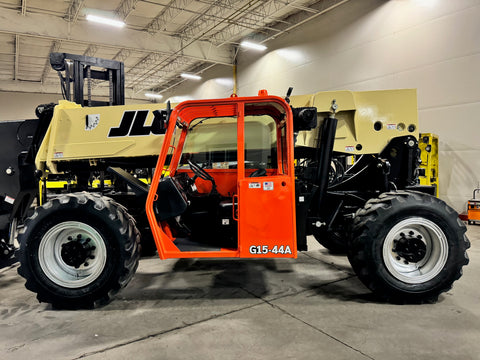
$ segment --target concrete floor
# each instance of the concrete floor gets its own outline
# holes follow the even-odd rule
[[[309,252],[303,253],[295,260],[174,260],[162,261],[157,258],[142,259],[135,278],[108,306],[88,311],[59,311],[37,301],[34,294],[24,288],[24,280],[16,273],[17,263],[0,268],[0,359],[89,359],[329,359],[480,359],[480,226],[471,225],[468,231],[472,246],[469,252],[471,262],[464,270],[464,276],[433,305],[393,305],[376,302],[353,274],[346,258],[332,255],[314,242]]]

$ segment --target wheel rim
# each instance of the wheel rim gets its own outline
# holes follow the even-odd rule
[[[49,229],[40,242],[38,254],[40,266],[46,276],[57,285],[68,288],[79,288],[88,285],[97,279],[100,275],[105,267],[107,254],[106,247],[103,239],[99,232],[92,227],[84,223],[75,221],[66,221],[58,224]],[[73,261],[75,252],[77,252],[76,260],[85,258],[80,264]],[[66,254],[65,247],[70,249]],[[79,243],[72,246],[73,241]]]
[[[447,262],[448,252],[448,242],[446,236],[439,226],[427,219],[419,217],[413,217],[404,220],[398,223],[388,232],[383,245],[383,257],[385,265],[389,272],[397,279],[404,282],[412,284],[418,284],[426,282],[436,277],[442,270]]]

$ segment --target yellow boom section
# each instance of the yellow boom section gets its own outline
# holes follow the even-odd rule
[[[360,92],[346,91],[337,91],[319,92],[313,95],[291,96],[291,106],[315,106],[318,110],[320,122],[329,116],[333,98],[338,106],[336,117],[338,121],[334,146],[334,151],[355,155],[364,154],[376,154],[382,151],[392,138],[408,135],[413,136],[418,139],[418,122],[416,89],[403,89],[399,90],[365,91]],[[296,146],[314,147],[318,138],[319,126],[313,131],[301,131],[297,139]]]
[[[155,156],[159,154],[164,136],[147,131],[140,135],[136,134],[134,129],[150,127],[154,119],[153,110],[166,109],[166,104],[141,104],[121,106],[85,107],[66,101],[61,101],[55,108],[52,120],[36,158],[36,167],[41,170],[47,169],[52,173],[58,173],[57,166],[59,162],[83,160],[94,162],[99,159],[129,157]],[[355,155],[380,153],[392,138],[408,135],[418,138],[418,124],[416,90],[412,89],[355,92],[349,91],[331,91],[291,97],[291,104],[296,107],[307,106],[316,106],[319,113],[319,124],[328,116],[334,98],[339,106],[336,115],[338,122],[334,147],[334,151]],[[298,136],[296,146],[317,147],[319,126],[312,131],[301,131]],[[225,131],[237,131],[226,126],[222,131],[222,137],[217,142],[228,137]],[[198,136],[209,136],[203,133]]]
[[[158,155],[160,151],[164,136],[152,134],[135,136],[128,133],[123,136],[109,136],[112,128],[118,128],[122,122],[127,118],[134,122],[138,113],[148,114],[142,123],[146,127],[151,126],[153,119],[153,110],[166,109],[166,104],[151,104],[96,107],[82,107],[72,102],[62,100],[55,108],[51,123],[36,157],[36,168],[43,170],[48,169],[53,173],[57,173],[57,163],[62,161],[83,160],[93,161],[104,158],[121,157],[136,157]]]

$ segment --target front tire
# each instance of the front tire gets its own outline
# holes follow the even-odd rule
[[[353,237],[349,245],[348,254],[351,265],[361,281],[378,296],[385,300],[395,302],[435,302],[438,298],[439,294],[450,289],[454,281],[462,276],[462,267],[469,263],[466,251],[471,245],[465,235],[466,227],[458,218],[458,214],[444,202],[432,196],[415,192],[400,191],[382,194],[379,198],[369,200],[363,209],[357,211],[353,231]]]
[[[343,255],[347,253],[347,234],[337,231],[333,230],[329,230],[321,233],[315,233],[313,234],[316,240],[331,253],[338,255]]]
[[[324,231],[313,232],[313,235],[316,240],[331,253],[337,255],[343,255],[347,254],[348,242],[348,233],[344,225],[336,224],[334,223],[331,229]]]
[[[111,297],[129,282],[138,266],[140,237],[133,220],[124,207],[110,199],[99,195],[84,192],[64,195],[50,201],[35,210],[33,216],[26,220],[25,225],[18,237],[20,244],[19,258],[21,265],[17,272],[26,279],[26,287],[37,294],[37,299],[41,302],[52,303],[53,307],[74,309],[81,308],[89,308],[107,303]]]

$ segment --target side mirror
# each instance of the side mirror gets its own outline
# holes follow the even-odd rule
[[[170,101],[167,102],[167,107],[166,109],[158,110],[154,110],[153,112],[154,118],[152,126],[152,132],[157,135],[160,135],[165,134],[168,127],[168,124],[171,112],[171,108]]]
[[[302,107],[296,108],[292,107],[294,130],[295,134],[296,133],[303,130],[310,130],[316,128],[317,124],[317,107]]]

